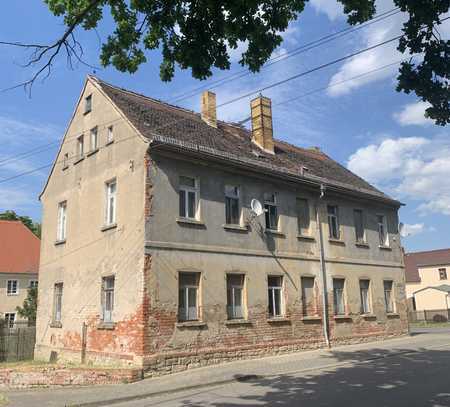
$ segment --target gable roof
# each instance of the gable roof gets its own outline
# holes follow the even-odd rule
[[[429,289],[433,289],[444,292],[449,293],[450,293],[450,285],[444,284],[437,286],[428,286],[418,290],[413,293],[413,295],[417,294],[418,293]]]
[[[19,221],[10,221],[0,220],[0,273],[8,273],[31,274],[38,273],[40,253],[40,240],[23,224]]]
[[[406,279],[406,283],[421,282],[418,269],[422,266],[450,265],[450,249],[439,249],[437,250],[426,251],[418,252],[406,253],[404,257]]]
[[[276,174],[284,176],[291,176],[318,184],[322,183],[359,194],[365,194],[395,206],[401,206],[399,202],[386,195],[317,149],[309,149],[301,148],[280,140],[275,140],[275,154],[267,153],[255,145],[251,140],[251,133],[248,129],[233,123],[218,121],[217,129],[208,125],[201,118],[200,114],[130,91],[109,84],[93,76],[89,76],[121,111],[142,136],[155,145],[171,145],[180,147],[184,150],[190,150],[198,153],[203,152],[229,161],[242,162],[252,166],[265,168]],[[306,175],[304,170],[305,166],[307,170]]]

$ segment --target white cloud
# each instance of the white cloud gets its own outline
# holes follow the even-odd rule
[[[428,125],[433,123],[433,121],[425,117],[425,111],[430,105],[429,103],[421,101],[405,105],[404,105],[401,111],[393,114],[394,119],[402,126],[413,125]]]
[[[329,19],[333,21],[344,16],[342,3],[335,0],[311,0],[310,3],[315,8],[317,12],[321,13],[325,13]]]
[[[26,188],[10,187],[0,187],[0,211],[11,209],[20,209],[24,208],[29,207],[37,203],[37,197],[30,192]]]
[[[402,229],[401,232],[401,236],[404,237],[411,237],[419,234],[424,232],[425,231],[425,227],[423,223],[419,223],[415,224],[404,224]]]
[[[450,140],[447,134],[440,138],[428,139],[417,137],[387,139],[378,144],[373,144],[359,149],[349,158],[348,168],[384,190],[402,199],[407,198],[420,202],[418,210],[422,213],[432,212],[450,215]]]

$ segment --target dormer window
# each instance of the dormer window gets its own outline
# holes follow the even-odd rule
[[[92,95],[90,95],[85,98],[85,103],[84,114],[91,112],[92,108]]]

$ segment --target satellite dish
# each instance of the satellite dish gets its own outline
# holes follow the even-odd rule
[[[256,216],[259,216],[263,214],[264,213],[264,209],[261,203],[261,202],[256,199],[252,199],[251,202],[251,209],[252,213]]]

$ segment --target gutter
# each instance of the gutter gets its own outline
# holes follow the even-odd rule
[[[256,160],[240,157],[236,155],[220,151],[210,147],[201,146],[197,144],[184,142],[168,137],[155,134],[149,145],[152,148],[164,148],[171,150],[198,155],[205,158],[225,161],[229,164],[248,169],[254,170],[257,168],[264,171],[268,174],[291,181],[304,183],[315,187],[323,185],[329,190],[353,195],[359,197],[369,198],[397,208],[405,204],[388,197],[363,188],[357,188],[350,185],[336,181],[331,181],[327,179],[310,174],[301,175],[294,171],[287,170],[268,164],[263,164]]]

